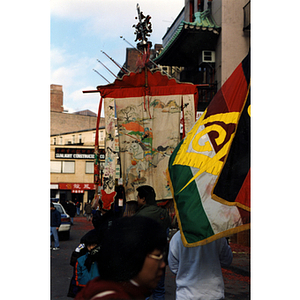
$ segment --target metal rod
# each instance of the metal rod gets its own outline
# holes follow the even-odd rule
[[[105,52],[101,50],[102,53],[104,54],[114,63],[125,73],[129,73],[129,72],[125,67],[121,67],[121,65],[116,62],[113,58],[108,56]]]
[[[115,78],[119,78],[110,70],[108,70],[110,69],[106,67],[101,61],[97,59],[97,61],[105,67]]]
[[[93,71],[94,71],[99,75],[105,80],[109,83],[110,83],[104,76],[100,74],[97,70],[93,69]]]
[[[85,91],[81,91],[84,93],[100,93],[100,91],[98,90],[89,90]]]

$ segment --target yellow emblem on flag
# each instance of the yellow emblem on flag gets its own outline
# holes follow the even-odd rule
[[[199,169],[195,176],[185,185],[182,190],[197,177],[204,172],[206,172],[214,175],[218,175],[222,167],[224,162],[219,160],[227,154],[233,138],[234,134],[232,133],[229,139],[216,154],[207,133],[214,131],[218,133],[218,137],[214,140],[217,146],[219,146],[223,144],[227,135],[226,130],[220,125],[213,122],[219,121],[218,123],[222,122],[225,124],[237,124],[240,116],[240,112],[232,112],[212,115],[205,119],[206,111],[197,122],[187,136],[180,148],[172,165],[183,165],[193,167]],[[205,128],[204,125],[209,123],[213,123]],[[201,126],[204,128],[201,130]]]

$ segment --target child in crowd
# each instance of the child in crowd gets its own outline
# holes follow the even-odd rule
[[[80,257],[78,257],[75,264],[73,277],[72,277],[68,294],[68,297],[75,297],[78,292],[84,287],[85,287],[88,282],[99,275],[98,267],[96,260],[99,254],[100,246],[99,248],[98,237],[95,232],[91,231],[85,237],[84,244],[78,246],[84,249],[79,249]]]

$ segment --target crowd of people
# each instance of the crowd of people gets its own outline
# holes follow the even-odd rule
[[[71,255],[71,265],[75,268],[70,284],[68,295],[76,300],[138,299],[148,299],[152,295],[152,300],[165,299],[165,273],[167,263],[172,272],[176,275],[176,299],[224,299],[224,284],[221,267],[230,265],[233,257],[231,249],[225,238],[220,239],[203,246],[191,247],[184,247],[180,234],[180,229],[169,241],[169,231],[171,224],[171,219],[167,210],[157,205],[155,192],[152,187],[145,185],[137,188],[137,199],[138,209],[133,217],[115,215],[113,209],[107,210],[103,209],[99,200],[99,208],[93,216],[92,220],[94,228],[82,237],[78,246]]]

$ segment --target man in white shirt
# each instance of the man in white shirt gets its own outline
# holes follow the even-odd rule
[[[171,238],[168,257],[169,267],[172,272],[176,275],[176,299],[207,300],[211,300],[224,299],[224,284],[221,266],[230,266],[233,257],[231,249],[225,238],[222,238],[202,246],[192,247],[184,247],[180,234],[180,230]]]

